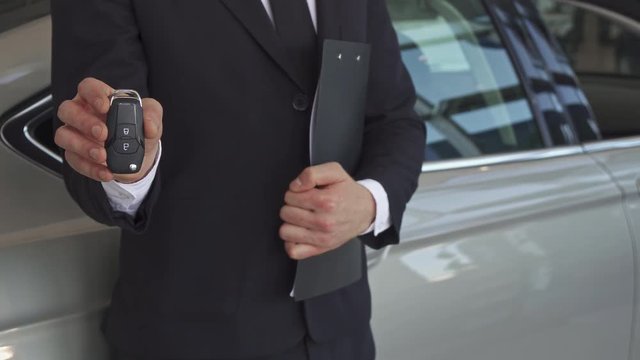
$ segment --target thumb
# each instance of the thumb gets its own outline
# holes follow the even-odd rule
[[[339,163],[333,162],[319,165],[308,167],[291,183],[289,188],[293,192],[304,192],[312,189],[318,187],[326,186],[352,179]]]

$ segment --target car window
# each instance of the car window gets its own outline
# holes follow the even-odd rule
[[[50,13],[50,0],[0,0],[0,32],[5,31],[46,15]]]
[[[573,67],[578,72],[586,72],[640,77],[640,37],[638,32],[633,32],[610,19],[593,11],[567,3],[557,2],[553,0],[537,0],[542,14],[546,19],[550,29],[556,36],[572,60]]]
[[[575,70],[596,115],[603,137],[612,138],[635,135],[640,135],[640,104],[637,100],[640,95],[640,23],[636,23],[635,28],[614,17],[608,16],[599,8],[577,6],[568,2],[549,0],[535,0],[547,25],[567,54]]]
[[[513,0],[519,19],[518,24],[530,39],[530,48],[536,50],[529,53],[535,57],[550,76],[548,80],[551,89],[556,95],[558,100],[563,106],[564,115],[557,126],[549,126],[552,137],[555,129],[565,130],[563,137],[570,143],[575,143],[575,135],[585,142],[600,139],[599,130],[591,109],[582,89],[576,80],[576,76],[569,60],[554,36],[548,30],[541,18],[533,3],[529,1]],[[557,133],[553,144],[558,144]]]
[[[427,126],[428,133],[425,160],[443,160],[541,148],[543,143],[529,103],[509,56],[490,18],[480,0],[387,0],[388,6],[398,36],[403,60],[413,79],[418,98],[416,110]]]

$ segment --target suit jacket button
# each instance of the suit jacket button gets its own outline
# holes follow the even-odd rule
[[[307,96],[305,94],[299,93],[294,96],[293,101],[293,108],[298,111],[305,111],[308,109],[309,105],[309,100]]]

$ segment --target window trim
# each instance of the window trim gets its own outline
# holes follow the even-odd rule
[[[570,156],[584,154],[584,150],[582,146],[578,145],[569,145],[567,146],[559,146],[533,150],[520,151],[500,154],[488,155],[477,157],[464,158],[448,160],[432,161],[424,161],[422,167],[422,173],[464,169],[470,168],[483,167],[521,162],[536,161]]]
[[[535,16],[523,18],[523,21],[529,25],[524,28],[536,48],[543,46],[549,46],[555,61],[560,62],[566,61],[571,71],[570,73],[562,73],[554,71],[550,63],[550,59],[542,56],[542,60],[545,70],[551,76],[549,81],[553,88],[555,93],[562,106],[562,112],[567,120],[566,124],[569,126],[570,134],[565,134],[565,138],[573,145],[582,144],[581,135],[577,129],[576,122],[570,111],[567,103],[562,100],[563,96],[560,86],[569,86],[576,92],[576,96],[581,99],[580,104],[585,107],[589,114],[589,120],[595,121],[597,127],[594,131],[597,139],[602,139],[596,116],[586,96],[583,100],[577,93],[584,92],[581,86],[575,70],[571,64],[568,56],[562,47],[557,42],[557,38],[550,32],[548,27],[542,18],[538,8],[531,3],[529,3],[523,6],[529,6],[531,11],[535,12]],[[536,28],[541,32],[542,38],[538,40],[532,33]]]
[[[505,25],[499,18],[497,11],[501,10],[506,12],[506,9],[501,9],[501,5],[494,0],[480,0],[484,7],[498,33],[498,35],[502,41],[516,73],[520,80],[520,82],[525,94],[541,136],[544,148],[550,148],[554,147],[550,131],[542,110],[536,100],[536,94],[531,85],[532,79],[528,77],[522,64],[519,59],[513,44],[506,32]]]
[[[37,141],[32,134],[31,130],[35,128],[40,123],[36,124],[39,120],[38,117],[34,117],[26,123],[23,127],[23,133],[26,139],[33,145],[46,154],[51,157],[58,162],[62,164],[63,160],[62,157],[49,149],[44,145]],[[34,109],[40,106],[44,105],[53,101],[52,95],[49,95],[32,106]]]
[[[586,152],[590,153],[594,153],[610,151],[615,150],[622,150],[636,148],[640,148],[640,135],[632,135],[632,136],[620,138],[603,140],[597,141],[586,142],[583,146]]]

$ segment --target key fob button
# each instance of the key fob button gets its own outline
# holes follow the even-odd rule
[[[136,153],[139,147],[139,144],[134,140],[116,140],[114,143],[114,147],[116,152],[123,154],[131,154]]]
[[[135,125],[131,124],[125,124],[121,125],[118,125],[117,136],[115,136],[119,139],[129,138],[134,139],[136,138]]]
[[[136,124],[136,116],[138,116],[141,114],[137,114],[137,109],[136,105],[132,103],[128,103],[124,102],[125,103],[119,103],[117,109],[117,115],[118,123],[123,124]]]

